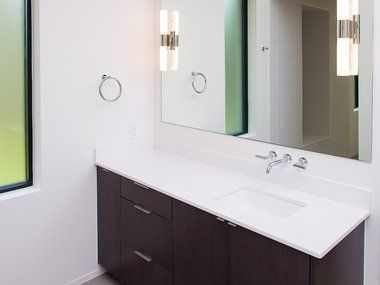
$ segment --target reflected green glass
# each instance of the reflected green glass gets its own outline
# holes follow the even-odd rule
[[[29,179],[27,163],[28,159],[27,144],[27,101],[26,97],[27,91],[26,71],[27,67],[27,52],[25,11],[25,1],[21,0],[1,0],[0,3],[0,102],[0,189],[5,186],[26,182]]]
[[[246,62],[247,60],[246,56],[247,36],[246,32],[247,28],[247,0],[225,0],[224,4],[225,6],[225,47],[226,75],[225,79],[226,101],[226,134],[233,135],[240,135],[247,132],[246,112],[247,106],[247,92],[245,83],[247,70]]]

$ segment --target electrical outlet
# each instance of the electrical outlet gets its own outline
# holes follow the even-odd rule
[[[130,125],[130,139],[137,139],[138,137],[137,130],[137,126],[135,125]]]

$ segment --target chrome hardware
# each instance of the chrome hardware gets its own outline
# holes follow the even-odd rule
[[[290,163],[292,161],[292,157],[288,154],[285,154],[283,158],[279,160],[274,161],[267,166],[266,173],[269,174],[270,174],[272,168],[277,165],[281,164]]]
[[[173,31],[171,31],[169,35],[165,34],[162,34],[161,37],[161,46],[166,47],[167,47],[171,50],[175,50],[176,47],[179,47],[179,36]]]
[[[353,34],[352,27],[352,21],[350,20],[339,20],[338,23],[338,38],[352,38]]]
[[[255,155],[256,158],[262,159],[266,160],[273,159],[277,158],[277,153],[275,151],[271,151],[267,156]]]
[[[134,208],[148,215],[150,215],[152,212],[138,205],[134,205]]]
[[[353,18],[353,36],[354,44],[360,44],[360,15],[354,15]]]
[[[225,222],[225,220],[219,217],[216,218],[216,219],[221,222]]]
[[[293,165],[293,166],[304,170],[306,169],[308,164],[308,160],[306,158],[302,157],[301,157],[298,162]]]
[[[111,103],[116,101],[122,96],[123,90],[122,86],[120,82],[117,78],[110,76],[106,75],[102,75],[102,80],[99,86],[99,92],[102,99],[107,102]],[[106,81],[108,81],[109,80],[114,80],[118,84],[119,90],[118,94],[117,95],[114,99],[107,99],[104,95],[103,91],[103,87]]]
[[[150,189],[150,188],[144,185],[137,182],[134,182],[134,184],[138,186],[146,189]]]
[[[145,255],[139,251],[134,251],[135,254],[141,258],[149,263],[154,260],[153,259],[153,258],[146,255]]]
[[[354,44],[359,44],[360,42],[360,15],[354,15],[352,19],[353,20],[340,20],[338,21],[337,30],[337,36],[338,38],[342,38],[353,39]]]
[[[202,73],[193,71],[191,74],[192,76],[192,86],[196,93],[201,94],[205,92],[208,86],[207,80],[206,76]],[[195,80],[198,76],[202,77],[204,81],[204,88],[201,90],[197,89],[197,87],[195,85]]]
[[[102,171],[109,173],[110,171],[106,169],[102,168]]]
[[[237,228],[237,225],[233,223],[229,222],[228,225],[235,228],[236,226]]]

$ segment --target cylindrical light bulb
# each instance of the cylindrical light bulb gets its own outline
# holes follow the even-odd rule
[[[179,51],[178,47],[173,50],[169,50],[169,60],[170,70],[172,71],[176,71],[178,70],[179,60]]]
[[[160,71],[167,71],[168,67],[168,48],[164,46],[161,46],[160,49]]]
[[[350,75],[358,75],[359,73],[359,43],[357,38],[356,41],[352,41],[350,53]],[[355,16],[359,16],[359,0],[351,0],[351,19],[354,20]],[[359,18],[356,17],[357,22]],[[358,34],[355,36],[359,36]]]
[[[359,74],[359,45],[357,44],[352,44],[350,48],[350,75],[354,75],[354,76]]]
[[[350,0],[337,0],[337,20],[350,20],[351,17]]]
[[[168,11],[166,10],[161,10],[160,13],[160,34],[163,35],[167,35],[168,33]]]
[[[337,75],[340,76],[349,76],[350,74],[350,49],[351,39],[345,38],[338,38],[337,43]]]
[[[359,15],[359,0],[351,0],[351,19],[354,17],[352,16]]]
[[[179,12],[177,11],[173,11],[171,14],[170,29],[170,31],[175,32],[176,35],[179,35]]]

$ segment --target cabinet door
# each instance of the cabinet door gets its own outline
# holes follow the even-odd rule
[[[329,253],[322,259],[311,258],[311,285],[338,285],[342,284],[347,285],[363,285],[364,281],[364,235],[365,227],[363,222],[361,225],[357,227],[354,231],[341,242]]]
[[[101,265],[105,267],[107,271],[120,280],[120,268],[121,264],[120,257],[121,246],[120,237],[121,233],[120,224],[120,176],[117,175],[101,168],[98,168],[97,172],[98,174],[97,178],[98,182],[98,260]]]
[[[305,254],[288,247],[240,227],[229,226],[229,285],[309,285],[309,256]]]
[[[219,220],[214,216],[190,206],[178,201],[173,201],[173,271],[174,285],[226,285],[228,281],[228,227],[226,223]]]

